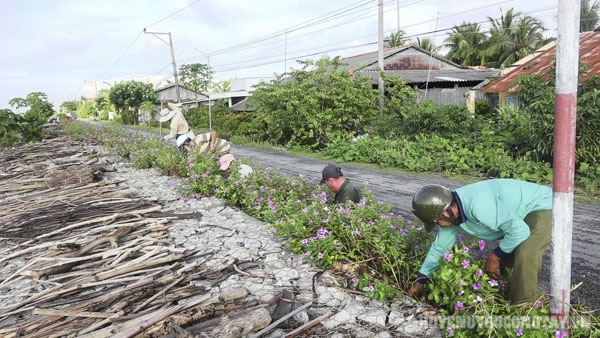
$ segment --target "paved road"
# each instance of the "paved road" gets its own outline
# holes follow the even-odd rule
[[[571,293],[571,302],[580,302],[600,311],[600,300],[596,295],[600,287],[600,251],[598,247],[600,236],[600,206],[591,204],[574,202],[574,220],[572,266],[572,284],[583,283],[580,287]],[[367,181],[376,198],[386,201],[392,204],[395,210],[409,217],[413,217],[410,208],[411,199],[414,192],[424,184],[433,183],[441,184],[451,188],[459,187],[461,183],[439,177],[424,175],[405,174],[375,169],[368,169],[357,165],[343,164],[342,168],[345,176],[357,182]],[[292,175],[301,175],[320,178],[322,169],[329,162],[322,160],[318,160],[308,157],[290,154],[286,152],[244,146],[234,145],[231,150],[234,155],[246,157],[264,168],[279,169],[283,172]],[[549,250],[544,259],[544,264],[540,278],[540,288],[547,290],[550,273],[551,256]]]

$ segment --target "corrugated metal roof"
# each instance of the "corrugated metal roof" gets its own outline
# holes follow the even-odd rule
[[[414,45],[403,46],[385,49],[383,54],[385,70],[423,70],[432,67],[435,69],[449,68],[453,69],[455,68],[464,69],[466,68],[436,55],[431,59],[431,52]],[[342,58],[339,63],[347,64],[347,68],[354,71],[361,70],[378,70],[378,51]]]
[[[500,76],[500,70],[496,69],[481,68],[475,69],[471,68],[467,68],[432,54],[428,51],[414,45],[408,45],[384,50],[384,67],[386,74],[395,75],[403,79],[407,84],[416,83],[423,83],[427,82],[436,83],[448,82],[453,83],[480,81]],[[378,52],[372,52],[349,57],[343,58],[339,61],[347,65],[346,67],[351,70],[357,75],[370,77],[372,84],[378,84]]]
[[[490,78],[495,78],[500,76],[500,70],[496,69],[442,69],[440,70],[408,70],[386,71],[386,74],[398,76],[404,80],[407,84],[428,82],[427,81],[429,77],[429,82],[435,83],[436,82],[480,82]],[[359,71],[354,73],[356,75],[370,77],[372,83],[376,84],[378,81],[378,77],[379,73],[376,71]]]
[[[556,44],[542,52],[531,60],[520,65],[508,73],[495,80],[488,86],[482,89],[482,92],[493,93],[514,93],[519,91],[516,81],[517,78],[524,75],[534,74],[542,76],[546,76],[547,73],[554,65],[556,50]],[[589,74],[594,75],[600,75],[600,32],[586,32],[580,34],[580,63],[587,65]]]

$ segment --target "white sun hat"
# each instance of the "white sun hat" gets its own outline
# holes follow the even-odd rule
[[[170,120],[175,115],[176,111],[167,109],[168,108],[165,108],[160,111],[160,115],[159,122],[165,122]]]
[[[190,139],[188,135],[184,134],[178,137],[176,141],[176,144],[178,148],[182,146],[188,139]]]

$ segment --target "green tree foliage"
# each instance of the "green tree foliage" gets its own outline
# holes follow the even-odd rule
[[[512,7],[506,14],[501,16],[500,19],[488,18],[492,26],[489,33],[489,37],[485,46],[487,50],[487,65],[491,67],[504,68],[512,64],[522,58],[528,55],[549,41],[543,37],[543,32],[546,30],[541,21],[532,17],[515,11]]]
[[[438,51],[438,49],[435,45],[432,39],[427,38],[421,39],[417,37],[417,46],[421,48],[430,52],[434,53]]]
[[[76,111],[78,117],[83,118],[89,118],[97,116],[96,111],[96,107],[95,103],[83,101],[78,107]]]
[[[538,75],[532,75],[524,76],[518,79],[518,84],[521,89],[518,94],[524,113],[530,114],[531,134],[531,141],[527,150],[536,151],[540,154],[541,160],[552,161],[554,138],[555,97],[553,72],[550,72],[547,80]],[[589,164],[598,165],[600,161],[600,139],[596,136],[600,126],[600,81],[600,77],[594,76],[584,82],[580,82],[578,89],[578,98],[576,138],[577,142],[576,159],[578,163],[584,162]]]
[[[453,27],[452,31],[446,40],[444,46],[449,48],[446,58],[454,62],[464,66],[485,64],[482,58],[482,47],[484,44],[486,39],[485,34],[481,32],[481,28],[479,24],[463,22],[459,25]]]
[[[384,48],[389,48],[401,46],[406,42],[406,37],[405,39],[406,34],[403,30],[399,30],[397,31],[392,33],[384,39]]]
[[[466,106],[450,105],[439,105],[431,101],[427,100],[418,105],[414,105],[406,111],[400,132],[406,137],[412,138],[415,136],[425,134],[435,134],[450,139],[454,136],[469,133],[472,129],[473,120],[469,111]]]
[[[212,86],[211,91],[214,92],[229,92],[231,89],[231,79],[227,79],[219,82],[213,83]]]
[[[65,113],[70,112],[76,112],[78,108],[78,105],[76,101],[66,101],[62,103],[60,107],[61,108],[61,112]]]
[[[589,0],[581,0],[580,15],[580,32],[584,32],[593,31],[597,27],[600,20],[599,14],[600,8],[600,3],[596,0],[593,1]]]
[[[542,35],[546,30],[541,21],[533,17],[515,11],[511,8],[499,18],[487,17],[491,27],[487,32],[481,31],[480,24],[464,22],[460,26],[455,26],[447,38],[444,46],[450,48],[445,58],[465,66],[473,66],[484,65],[489,67],[504,68],[521,59],[552,40],[546,38]]]
[[[230,114],[230,111],[226,101],[224,100],[218,100],[212,102],[212,106],[210,110],[210,118],[209,115],[209,110],[208,106],[202,106],[196,107],[189,109],[186,113],[186,119],[191,127],[194,129],[199,129],[203,130],[208,131],[211,123],[209,123],[209,118],[212,119],[212,124],[213,128],[217,130],[222,137],[222,128],[215,122],[219,119],[224,115]]]
[[[301,61],[302,69],[292,71],[289,78],[280,78],[268,84],[261,85],[254,91],[251,102],[259,108],[254,112],[265,122],[265,129],[256,132],[263,141],[269,141],[273,144],[304,147],[311,149],[321,149],[332,140],[347,139],[366,133],[371,123],[378,114],[378,92],[373,89],[369,79],[363,78],[354,78],[339,62],[339,56],[334,59],[323,58],[317,61]]]
[[[417,94],[411,87],[407,86],[405,82],[399,77],[395,76],[385,76],[384,78],[386,89],[386,94],[384,104],[384,108],[382,114],[373,122],[374,132],[378,135],[385,138],[397,137],[399,131],[402,127],[403,119],[416,104],[415,101]]]
[[[42,92],[33,92],[28,94],[26,98],[14,98],[9,101],[9,104],[15,109],[24,108],[28,110],[23,115],[21,121],[20,133],[23,138],[29,141],[38,140],[43,137],[43,132],[42,125],[47,122],[48,117],[52,116],[54,112],[52,104],[48,102],[47,95]]]
[[[106,89],[101,89],[103,90],[100,90],[95,100],[95,104],[97,111],[98,109],[99,118],[102,120],[107,120],[108,118],[108,112],[112,110],[113,111],[114,111],[114,107],[110,101],[109,95],[110,91]]]
[[[9,109],[0,109],[0,147],[7,147],[17,142],[19,139],[20,121],[21,123],[22,116],[15,114]]]
[[[158,99],[151,84],[132,80],[117,84],[110,89],[109,96],[110,101],[121,115],[123,124],[139,124],[139,118],[138,111],[140,110],[142,103],[147,101],[154,102]]]
[[[199,63],[192,64],[185,64],[181,66],[179,72],[180,78],[180,82],[183,86],[196,92],[197,93],[205,93],[207,92],[212,81],[212,75],[214,72],[208,65]]]

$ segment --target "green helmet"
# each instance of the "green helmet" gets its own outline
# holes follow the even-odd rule
[[[440,185],[430,184],[432,185],[426,185],[422,187],[414,194],[412,202],[412,212],[424,223],[426,231],[429,232],[434,228],[443,212],[451,205],[453,199],[451,190]]]

